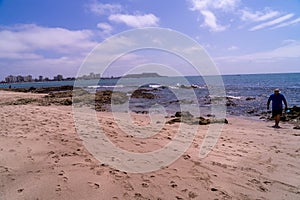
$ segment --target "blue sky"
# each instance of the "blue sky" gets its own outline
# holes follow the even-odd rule
[[[187,35],[202,45],[211,57],[222,74],[264,73],[293,72],[300,72],[300,0],[294,0],[283,1],[279,0],[185,0],[113,0],[109,1],[99,0],[25,0],[0,0],[0,80],[9,75],[22,75],[31,74],[35,77],[41,75],[52,77],[57,74],[62,74],[66,76],[74,76],[87,55],[96,45],[112,35],[135,28],[148,27],[154,27],[169,28]]]

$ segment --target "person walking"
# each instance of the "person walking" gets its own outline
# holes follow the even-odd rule
[[[267,109],[269,110],[269,106],[271,101],[272,101],[272,116],[275,120],[275,125],[271,127],[276,128],[280,128],[279,123],[283,111],[283,107],[282,102],[283,102],[285,106],[285,110],[287,110],[288,106],[287,102],[284,95],[280,93],[280,91],[278,88],[274,90],[274,94],[271,94],[268,99],[267,105]]]

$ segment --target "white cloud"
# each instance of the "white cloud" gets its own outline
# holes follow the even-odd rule
[[[117,14],[116,14],[109,16],[109,20],[118,23],[123,23],[127,25],[128,26],[137,28],[139,27],[158,26],[159,18],[152,14],[138,15]]]
[[[262,12],[263,11],[257,11],[253,12],[247,9],[245,9],[241,10],[242,15],[241,19],[244,21],[251,21],[255,22],[264,21],[275,17],[281,14],[277,11],[274,11],[268,8],[264,8],[266,9]]]
[[[97,44],[93,39],[94,33],[89,30],[72,30],[61,28],[53,28],[38,26],[34,24],[25,24],[9,27],[1,27],[0,34],[0,60],[1,58],[0,66],[2,75],[7,76],[6,72],[17,74],[31,74],[35,76],[39,74],[46,75],[45,73],[53,75],[58,73],[62,73],[66,75],[75,74],[85,57]]]
[[[289,40],[287,44],[285,40],[284,42],[285,44],[277,48],[266,51],[259,52],[241,55],[219,57],[215,57],[214,60],[217,66],[218,66],[222,73],[226,74],[230,74],[235,73],[233,74],[250,73],[263,73],[286,72],[299,72],[300,52],[300,41],[295,41]]]
[[[219,9],[225,11],[231,11],[235,9],[238,5],[240,1],[241,0],[190,0],[192,6],[191,10],[196,11],[208,10],[213,9]]]
[[[88,5],[89,10],[94,13],[98,15],[108,15],[113,13],[117,13],[121,11],[122,10],[122,6],[118,4],[103,4],[96,1],[94,1],[94,2]]]
[[[288,14],[286,15],[285,15],[274,20],[263,23],[258,25],[251,28],[250,31],[253,31],[261,29],[275,25],[280,23],[284,21],[289,19],[295,15],[293,14]]]
[[[113,29],[113,27],[107,23],[99,23],[98,22],[97,27],[103,30],[103,33],[108,34],[110,34]]]
[[[278,61],[279,60],[298,59],[299,61],[300,57],[300,41],[289,40],[288,42],[286,41],[283,42],[284,45],[274,49],[268,51],[249,54],[234,56],[228,56],[215,58],[215,60],[219,61],[234,62],[242,62],[246,61],[257,62],[268,62],[273,63]]]
[[[215,11],[218,10],[225,12],[227,12],[234,11],[237,7],[240,1],[238,0],[190,0],[191,6],[190,10],[194,11],[198,11],[204,18],[204,23],[203,25],[208,27],[213,31],[224,31],[226,28],[226,26],[221,25],[217,22],[218,20],[215,14]]]
[[[83,52],[91,50],[96,44],[92,39],[93,35],[92,31],[86,30],[70,30],[62,28],[54,28],[44,27],[38,26],[34,24],[25,24],[12,27],[8,27],[4,30],[0,31],[0,58],[7,58],[7,56],[11,58],[16,57],[16,58],[24,56],[27,57],[33,57],[34,54],[39,51],[45,51],[52,52],[56,54],[72,54],[76,52]]]
[[[211,30],[216,32],[225,30],[226,28],[224,26],[217,24],[217,20],[215,16],[212,12],[206,10],[202,10],[201,13],[204,17],[204,26],[208,26]]]
[[[284,27],[288,26],[293,24],[300,23],[300,17],[298,18],[297,19],[282,23],[272,28],[273,29]]]
[[[272,9],[266,6],[263,10],[252,10],[246,7],[241,7],[241,0],[187,0],[190,4],[190,10],[199,12],[203,17],[204,21],[201,27],[208,27],[212,31],[223,31],[230,27],[230,24],[235,21],[233,18],[229,18],[227,16],[233,15],[239,15],[241,22],[260,23],[255,25],[248,30],[253,31],[274,26],[272,29],[280,28],[298,23],[300,23],[300,18],[285,22],[286,20],[290,19],[295,15],[292,13],[285,13],[278,11]],[[219,16],[224,16],[226,14],[226,18],[222,18]],[[239,27],[244,27],[244,25],[240,25]],[[228,20],[227,22],[224,20]]]

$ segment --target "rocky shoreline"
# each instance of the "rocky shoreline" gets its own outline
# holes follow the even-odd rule
[[[17,105],[34,104],[42,106],[59,105],[71,106],[74,101],[78,105],[85,104],[95,108],[96,111],[110,111],[110,105],[112,101],[115,104],[122,104],[129,100],[129,103],[132,103],[132,99],[141,99],[140,102],[149,104],[148,106],[154,103],[150,101],[162,98],[161,94],[157,94],[158,89],[153,89],[139,88],[129,95],[127,93],[115,91],[107,90],[98,91],[94,94],[90,93],[83,89],[77,88],[73,88],[73,86],[62,86],[58,87],[36,88],[24,88],[2,89],[6,91],[32,93],[46,94],[40,98],[19,98],[11,102],[3,102],[0,104],[13,105]],[[235,115],[237,114],[233,110],[239,110],[242,106],[245,110],[237,115],[255,116],[262,120],[274,120],[270,117],[271,111],[265,111],[259,112],[260,108],[255,108],[247,105],[257,99],[254,97],[248,97],[244,99],[238,99],[230,97],[223,98],[212,98],[208,96],[204,96],[204,105],[209,105],[218,101],[225,100],[226,106],[229,113]],[[167,123],[184,122],[191,124],[198,124],[203,125],[211,123],[226,123],[226,119],[215,119],[209,115],[208,118],[190,116],[191,114],[177,112],[169,122]],[[282,121],[294,124],[296,129],[300,129],[299,123],[300,121],[300,107],[294,106],[288,109],[291,112],[284,112],[281,118]],[[145,114],[149,113],[146,105],[143,111],[139,110],[131,109],[133,112]],[[173,100],[168,102],[171,104],[175,103],[179,105],[184,100]],[[186,100],[185,103],[190,101]]]

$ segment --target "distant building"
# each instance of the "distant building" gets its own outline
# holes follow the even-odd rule
[[[5,76],[5,80],[1,82],[9,83],[26,82],[31,82],[51,81],[58,81],[75,80],[75,78],[73,77],[69,77],[64,79],[63,75],[59,74],[56,77],[55,75],[53,79],[50,79],[47,77],[44,78],[44,77],[40,75],[38,78],[33,78],[32,75],[22,76],[20,75],[16,76],[10,75],[6,77]],[[99,76],[100,78],[100,75],[99,74],[95,74],[91,73],[90,75],[86,76],[87,78],[91,77],[95,78]]]
[[[57,75],[57,77],[58,81],[62,81],[63,80],[63,76],[61,75]]]
[[[57,81],[62,81],[63,80],[63,76],[62,75],[58,75],[53,77],[55,78],[52,80]]]
[[[16,83],[17,82],[23,82],[24,81],[24,77],[19,75],[16,77],[17,79]]]
[[[26,82],[32,82],[32,80],[33,80],[31,75],[30,75],[23,77],[23,81]]]
[[[7,76],[5,79],[6,82],[9,83],[13,83],[17,82],[17,77],[15,76],[9,75],[11,76]]]
[[[99,74],[96,74],[92,72],[88,75],[83,75],[79,77],[76,78],[78,79],[82,79],[86,80],[99,79],[101,78],[101,74],[97,73]]]

